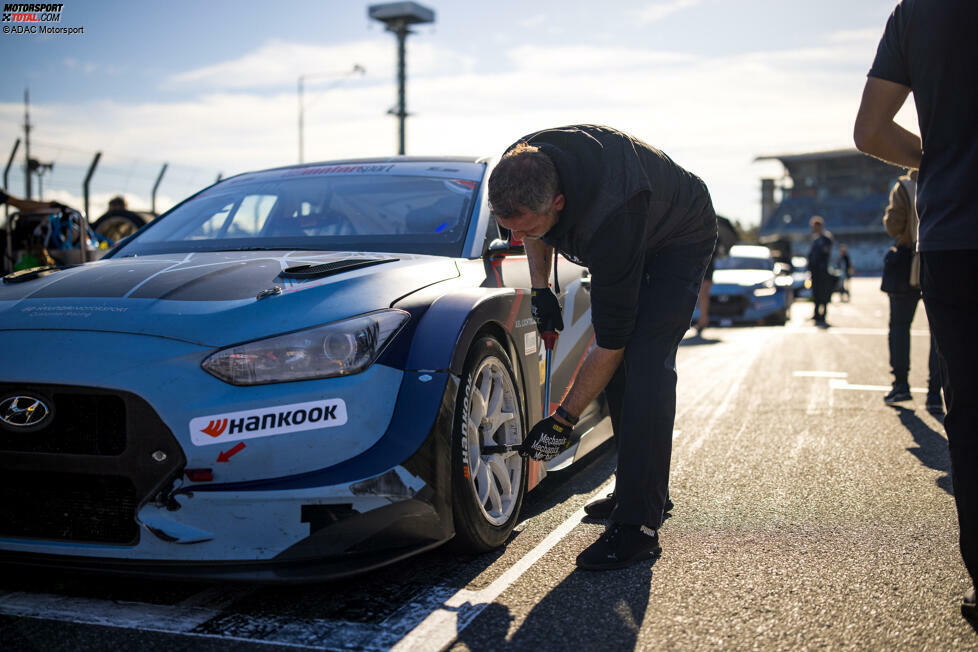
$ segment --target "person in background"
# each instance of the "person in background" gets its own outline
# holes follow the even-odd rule
[[[889,17],[868,76],[854,126],[854,142],[861,151],[900,166],[919,170],[916,208],[919,215],[918,249],[920,256],[921,291],[929,322],[941,356],[943,389],[947,412],[944,422],[949,446],[954,497],[959,517],[960,549],[971,584],[961,603],[961,614],[978,626],[978,609],[975,586],[978,581],[978,399],[978,210],[978,193],[974,192],[978,171],[978,41],[974,36],[978,20],[978,3],[974,0],[902,0]],[[913,91],[920,137],[899,125],[893,119]]]
[[[808,255],[808,263],[812,284],[812,293],[814,304],[814,311],[812,319],[819,325],[827,325],[826,320],[827,305],[830,301],[834,282],[834,278],[829,272],[829,264],[833,242],[830,233],[824,229],[824,220],[818,215],[811,217],[810,223],[813,239]]]
[[[848,253],[846,245],[840,243],[839,248],[840,289],[840,297],[843,302],[848,302],[850,299],[850,294],[849,281],[854,272],[850,257]]]
[[[911,326],[920,298],[919,272],[914,279],[912,267],[909,292],[888,292],[890,309],[888,342],[889,346],[889,358],[893,380],[892,389],[884,398],[884,402],[891,404],[912,400],[908,378],[910,366]],[[916,188],[917,171],[913,170],[901,177],[891,190],[890,199],[882,221],[889,236],[897,238],[896,246],[915,250],[918,221],[914,203]],[[932,336],[929,357],[929,375],[926,408],[935,412],[944,410],[941,395],[941,375],[938,351]]]
[[[703,330],[709,325],[710,294],[712,287],[712,279],[715,268],[715,261],[717,253],[717,247],[714,247],[713,253],[710,260],[702,282],[700,286],[697,300],[699,312],[697,321],[695,328],[697,332],[697,336],[702,337]]]

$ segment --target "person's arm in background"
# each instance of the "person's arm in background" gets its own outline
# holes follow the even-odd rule
[[[901,237],[904,233],[907,227],[909,216],[909,204],[901,185],[898,181],[891,190],[889,198],[889,203],[886,209],[883,217],[883,221],[887,234],[892,237]]]
[[[38,201],[27,199],[22,199],[9,194],[0,189],[0,205],[5,203],[12,207],[24,212],[40,212],[46,210],[58,210],[62,208],[61,204],[57,202]]]

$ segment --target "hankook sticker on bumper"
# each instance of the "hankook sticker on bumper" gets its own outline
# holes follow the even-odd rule
[[[193,418],[190,422],[189,427],[192,442],[199,447],[241,440],[288,434],[309,430],[345,425],[347,421],[347,413],[344,400],[336,398],[212,415]]]

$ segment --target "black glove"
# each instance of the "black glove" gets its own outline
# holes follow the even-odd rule
[[[564,326],[561,310],[557,296],[547,287],[542,288],[531,288],[531,313],[535,321],[539,333],[563,330]]]
[[[555,457],[567,449],[569,445],[569,441],[573,431],[573,427],[562,425],[551,416],[537,423],[530,431],[519,450],[520,454],[538,461],[546,461]]]

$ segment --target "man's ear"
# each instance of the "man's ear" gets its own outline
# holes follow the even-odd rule
[[[559,194],[554,197],[553,201],[552,206],[556,211],[560,211],[564,209],[565,203],[565,198],[563,194]]]

